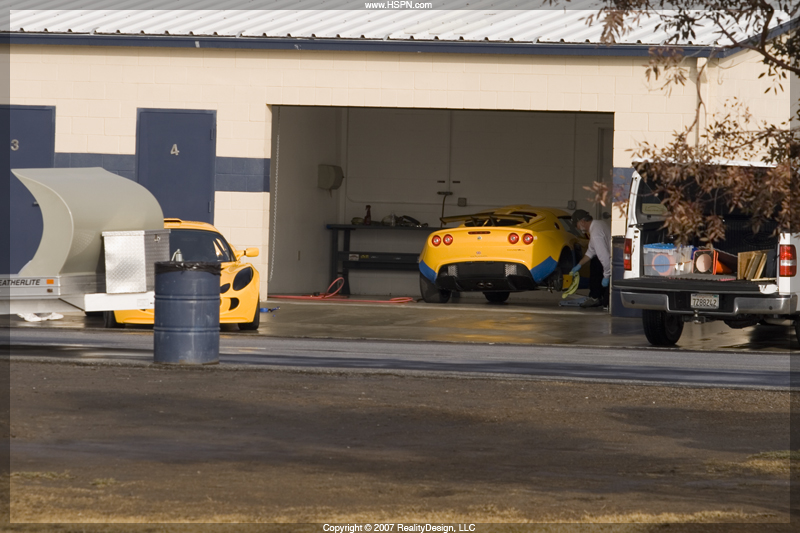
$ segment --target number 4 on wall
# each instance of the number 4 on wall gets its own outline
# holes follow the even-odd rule
[[[177,145],[178,144],[173,144],[173,145],[170,152],[171,155],[179,155],[179,151]]]

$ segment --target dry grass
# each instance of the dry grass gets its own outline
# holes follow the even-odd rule
[[[104,487],[111,486],[119,484],[119,482],[112,478],[99,478],[91,481],[91,485],[99,487]]]
[[[13,479],[22,479],[31,480],[35,479],[54,480],[66,480],[71,479],[74,477],[67,471],[59,473],[57,472],[14,472],[9,475]]]
[[[12,500],[12,520],[18,523],[83,524],[196,524],[283,524],[288,525],[317,524],[312,530],[319,530],[319,524],[329,523],[352,524],[380,523],[481,524],[479,531],[512,531],[524,524],[524,531],[558,533],[572,531],[574,525],[608,525],[611,532],[649,532],[655,524],[779,524],[788,522],[788,515],[784,517],[775,514],[720,511],[706,511],[694,513],[665,513],[657,514],[641,513],[594,515],[583,515],[574,517],[554,516],[534,519],[525,515],[516,509],[498,509],[492,505],[463,511],[414,508],[383,510],[368,510],[347,513],[328,508],[293,508],[272,512],[264,510],[251,513],[243,512],[226,514],[216,513],[211,508],[206,512],[183,508],[172,512],[156,511],[145,515],[131,512],[122,505],[123,498],[108,495],[100,499],[104,505],[119,499],[120,509],[114,516],[95,511],[87,498],[91,496],[86,492],[79,500],[81,511],[66,508],[64,498],[37,497],[24,502]],[[203,531],[202,527],[191,531]],[[606,531],[602,528],[591,531]],[[115,531],[123,531],[115,526]]]
[[[788,514],[784,520],[780,520],[778,515],[763,513],[755,514],[740,512],[714,511],[705,511],[697,513],[685,514],[665,513],[655,514],[639,513],[607,515],[591,517],[587,516],[580,523],[633,524],[695,524],[700,523],[704,524],[719,523],[788,523]]]
[[[800,451],[773,451],[771,452],[765,452],[750,456],[742,462],[717,462],[707,463],[708,472],[716,474],[752,474],[769,475],[789,478],[791,462],[800,460]]]

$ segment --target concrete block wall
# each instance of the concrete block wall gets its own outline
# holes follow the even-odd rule
[[[268,234],[268,226],[265,226],[264,213],[269,207],[269,192],[254,193],[248,192],[222,191],[216,191],[214,215],[215,226],[237,249],[242,250],[249,247],[259,247],[259,256],[252,258],[248,257],[243,260],[254,265],[261,275],[261,295],[267,295],[267,264],[268,250],[266,245]]]
[[[645,80],[646,58],[622,57],[523,56],[455,54],[422,54],[253,50],[233,50],[11,45],[11,98],[14,103],[58,105],[57,152],[134,153],[136,107],[217,109],[219,124],[217,151],[222,156],[268,158],[271,133],[268,105],[297,105],[542,110],[615,112],[615,167],[627,162],[627,152],[637,141],[661,139],[679,124],[693,116],[697,92],[692,80],[667,94],[659,90],[660,82]],[[751,53],[742,53],[722,61],[719,69],[720,97],[735,94],[758,101],[753,113],[768,120],[783,112],[789,95],[763,95],[762,82],[757,80],[758,59]]]
[[[710,101],[710,113],[724,113],[724,102],[736,98],[747,106],[757,122],[766,121],[772,124],[779,124],[787,120],[797,105],[798,89],[792,90],[793,80],[777,80],[767,75],[767,67],[762,63],[761,56],[755,52],[749,51],[710,64],[709,75],[709,85],[712,90]],[[778,81],[783,85],[782,89],[778,87]],[[777,88],[777,93],[772,90]]]

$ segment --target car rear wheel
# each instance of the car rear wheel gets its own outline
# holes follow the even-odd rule
[[[485,297],[489,302],[494,303],[503,303],[509,298],[510,292],[506,291],[504,292],[485,292],[483,293]]]
[[[800,319],[797,319],[794,324],[795,328],[795,331],[798,342],[800,342]]]
[[[446,303],[449,301],[452,291],[439,289],[430,280],[420,273],[420,290],[422,298],[426,303]]]
[[[239,330],[246,331],[253,331],[257,330],[260,324],[260,295],[257,300],[256,305],[254,316],[252,321],[247,323],[239,323],[238,326]]]
[[[564,282],[564,276],[570,273],[574,265],[573,251],[565,248],[562,251],[556,268],[548,280],[548,284],[551,289],[555,291],[565,291],[568,287]]]
[[[115,315],[115,311],[103,311],[104,327],[107,328],[122,328],[126,325],[117,321]]]
[[[669,314],[663,311],[649,310],[642,310],[642,317],[645,335],[649,342],[655,346],[672,346],[676,344],[680,338],[684,327],[684,322],[680,316]]]

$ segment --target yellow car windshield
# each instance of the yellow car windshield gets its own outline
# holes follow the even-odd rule
[[[172,229],[170,233],[170,256],[175,260],[198,262],[231,262],[235,261],[234,255],[227,241],[218,233],[210,231],[200,230]]]

